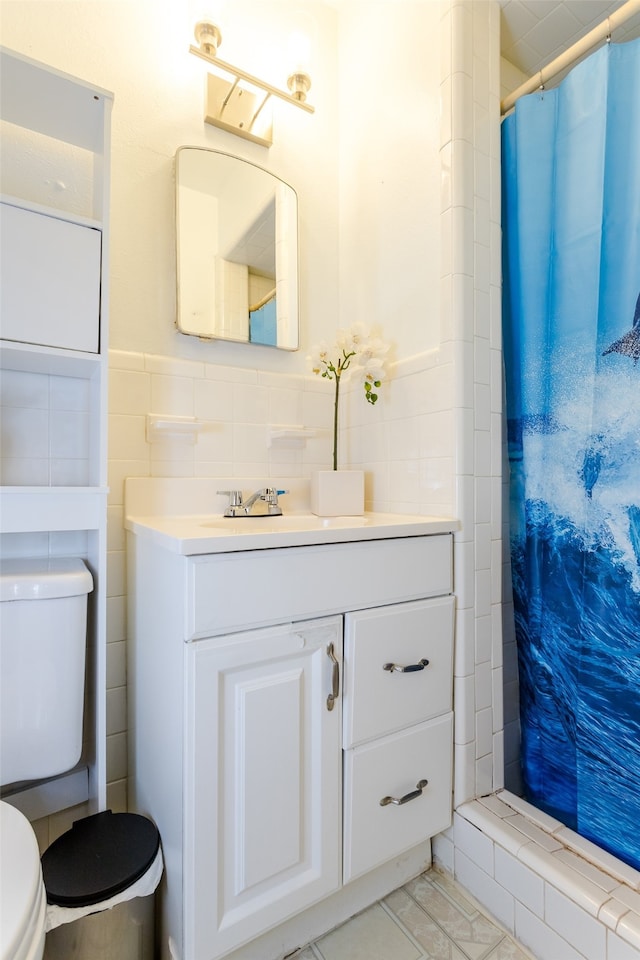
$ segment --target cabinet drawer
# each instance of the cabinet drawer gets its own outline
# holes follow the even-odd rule
[[[450,825],[452,804],[452,713],[400,733],[345,751],[344,882],[348,882],[438,833]],[[413,793],[419,794],[401,804],[379,802],[389,796],[400,800]],[[418,793],[417,784],[426,779],[427,785]]]
[[[189,558],[187,569],[187,602],[185,640],[301,619],[308,619],[349,611],[450,593],[452,588],[452,537],[448,534],[252,551]]]
[[[440,715],[452,709],[452,665],[454,597],[442,597],[436,599],[403,604],[346,614],[345,623],[344,745],[349,747]]]
[[[2,202],[0,206],[0,229],[2,236],[1,265],[2,269],[0,306],[2,321],[1,335],[3,339],[95,353],[99,351],[99,337],[101,232],[96,229]]]

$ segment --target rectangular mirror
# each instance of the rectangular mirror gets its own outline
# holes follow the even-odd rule
[[[298,350],[298,255],[297,196],[293,188],[272,174],[249,162],[211,149],[185,146],[176,151],[177,307],[176,324],[181,333],[205,339],[217,339],[266,345],[288,350]]]

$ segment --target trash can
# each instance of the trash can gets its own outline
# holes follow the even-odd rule
[[[42,859],[43,878],[47,894],[47,916],[44,960],[153,960],[155,952],[155,891],[162,875],[163,864],[158,830],[148,818],[136,814],[116,813],[109,810],[79,820],[44,852]]]

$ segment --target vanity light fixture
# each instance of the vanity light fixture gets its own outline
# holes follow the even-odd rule
[[[213,66],[225,76],[207,74],[205,121],[234,134],[268,147],[272,145],[272,118],[267,103],[271,97],[276,97],[311,114],[315,109],[305,101],[311,85],[310,77],[306,73],[297,71],[290,75],[287,82],[289,93],[274,86],[219,58],[216,53],[222,41],[221,30],[211,21],[201,21],[196,24],[195,37],[199,46],[190,45],[189,51]]]

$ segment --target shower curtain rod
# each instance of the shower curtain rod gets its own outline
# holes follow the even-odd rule
[[[528,94],[544,86],[547,82],[570,66],[599,43],[611,35],[614,29],[621,25],[634,15],[640,13],[640,0],[628,0],[615,11],[604,21],[593,29],[582,38],[552,61],[501,101],[501,115],[504,116],[514,105],[521,96]]]

